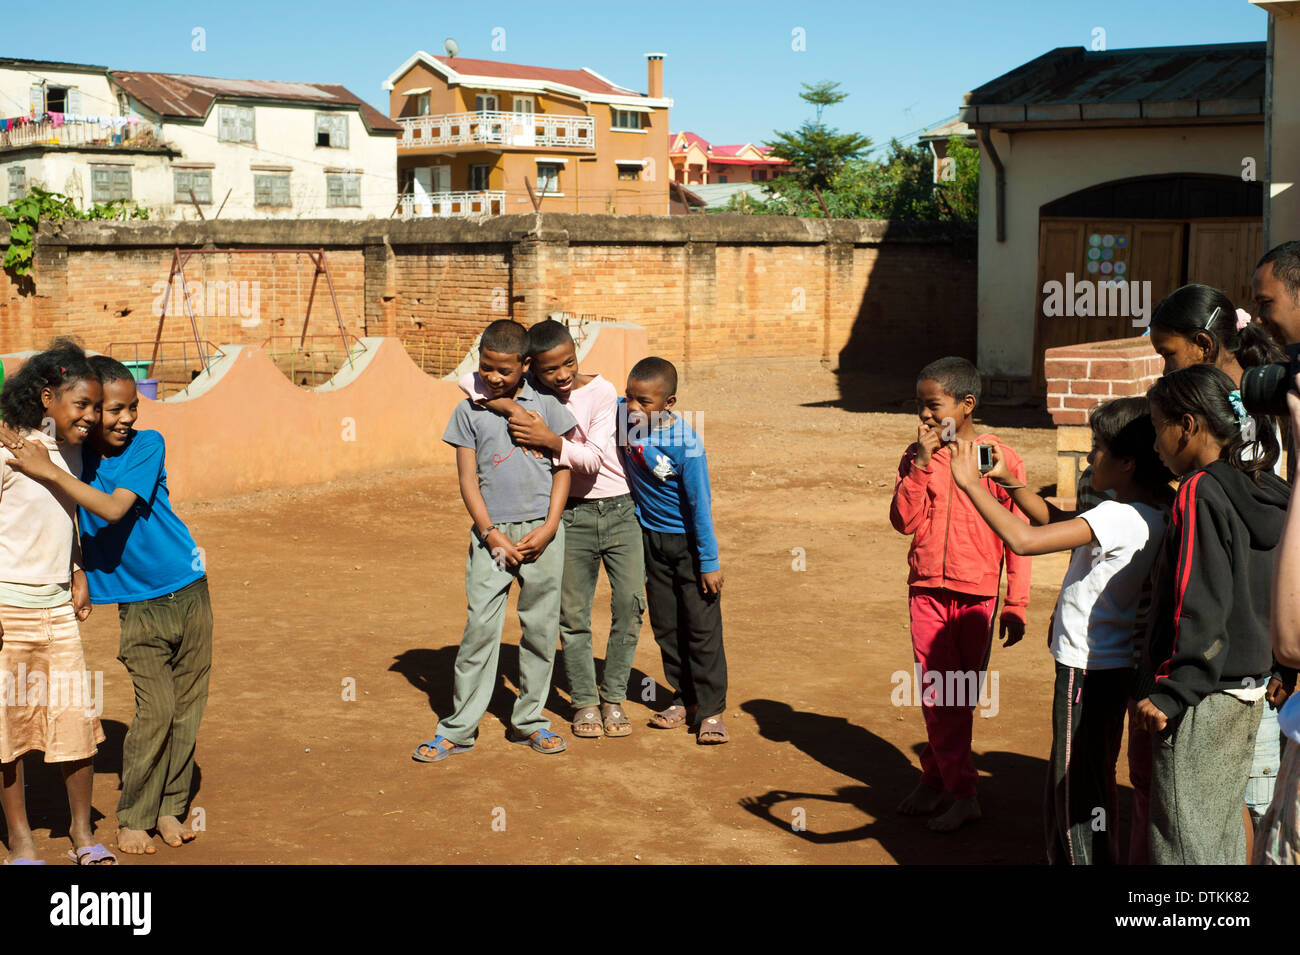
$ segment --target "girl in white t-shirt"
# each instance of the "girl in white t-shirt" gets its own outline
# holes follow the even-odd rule
[[[1048,861],[1065,864],[1108,864],[1118,862],[1116,766],[1133,675],[1133,630],[1142,588],[1163,540],[1172,493],[1167,485],[1172,477],[1154,452],[1154,434],[1145,397],[1118,398],[1098,406],[1090,416],[1094,447],[1088,457],[1094,490],[1113,492],[1115,500],[1106,500],[1079,515],[1062,512],[1025,487],[1006,484],[1015,481],[993,448],[994,468],[981,475],[973,442],[959,442],[952,459],[953,479],[1014,554],[1033,555],[1072,550],[1053,618],[1049,647],[1056,662],[1052,748],[1044,802],[1045,835]],[[1015,502],[1036,527],[1015,518],[982,486],[981,477],[991,477],[1009,489]]]

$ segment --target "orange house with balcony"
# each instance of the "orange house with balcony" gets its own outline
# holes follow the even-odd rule
[[[695,185],[728,184],[768,181],[790,172],[792,167],[788,160],[770,156],[770,148],[749,143],[734,145],[714,145],[693,132],[683,131],[672,136],[669,151],[674,180],[680,184]]]
[[[397,145],[400,212],[407,216],[469,216],[532,212],[536,201],[541,211],[668,215],[671,172],[668,157],[670,99],[663,96],[663,54],[648,54],[647,94],[616,85],[592,70],[547,68],[460,57],[434,56],[419,50],[383,83],[390,94],[390,115],[402,128]]]

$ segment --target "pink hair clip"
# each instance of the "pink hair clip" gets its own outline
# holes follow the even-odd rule
[[[1252,319],[1249,313],[1243,309],[1239,308],[1236,310],[1237,324],[1236,326],[1237,330],[1243,329],[1251,323]]]

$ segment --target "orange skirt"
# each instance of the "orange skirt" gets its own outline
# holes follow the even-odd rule
[[[78,624],[71,602],[55,608],[23,608],[0,605],[0,712],[0,763],[8,763],[33,750],[44,752],[46,762],[67,762],[92,757],[105,737],[98,715],[102,710],[103,676],[87,672]]]

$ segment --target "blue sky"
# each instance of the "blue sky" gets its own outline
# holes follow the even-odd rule
[[[40,22],[65,28],[6,30],[0,37],[0,56],[82,62],[126,69],[248,78],[341,83],[386,112],[382,81],[417,48],[440,54],[445,37],[457,39],[462,56],[567,68],[587,66],[624,86],[646,90],[645,52],[665,52],[665,92],[675,100],[672,130],[690,129],[718,144],[764,140],[776,129],[793,129],[812,113],[798,94],[801,83],[837,79],[851,97],[825,114],[828,124],[866,134],[879,145],[955,114],[964,93],[1057,46],[1091,46],[1094,28],[1103,28],[1108,48],[1264,40],[1268,18],[1245,0],[1048,0],[793,2],[754,0],[714,4],[696,2],[525,2],[471,3],[317,0],[305,5],[277,0],[206,2],[127,2],[105,17],[103,3],[50,1],[41,6]],[[206,51],[192,50],[192,30],[205,30]],[[491,49],[495,28],[503,28],[505,51]],[[802,29],[805,50],[793,50],[795,29]]]

